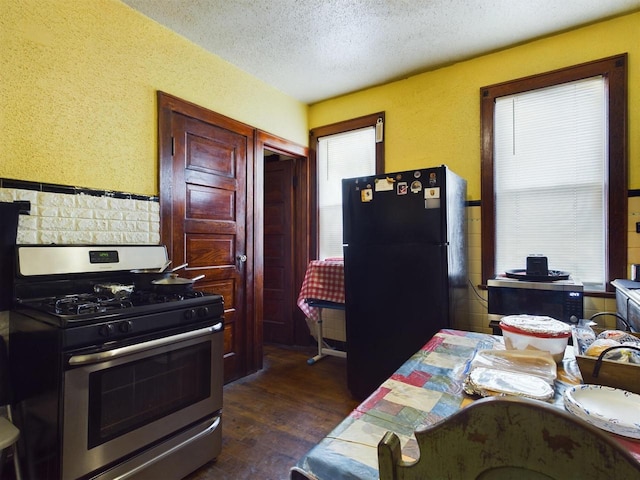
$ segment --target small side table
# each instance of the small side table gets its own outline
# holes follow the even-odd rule
[[[311,307],[318,308],[318,318],[316,322],[316,333],[318,348],[318,354],[307,360],[308,365],[312,365],[326,356],[334,356],[342,358],[346,358],[346,352],[326,346],[323,337],[323,327],[322,310],[326,308],[345,311],[345,304],[333,302],[317,299],[309,298],[304,301]]]

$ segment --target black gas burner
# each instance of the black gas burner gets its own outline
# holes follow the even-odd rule
[[[159,293],[154,291],[142,290],[134,290],[129,297],[134,306],[148,305],[172,302],[187,300],[189,299],[202,297],[205,295],[203,292],[195,290],[185,291],[178,293]]]
[[[93,313],[103,313],[109,311],[133,307],[133,303],[127,298],[120,295],[110,297],[102,295],[88,294],[79,294],[75,295],[68,295],[61,298],[53,298],[49,301],[44,302],[44,306],[47,312],[64,315],[79,315]]]
[[[195,290],[176,293],[160,293],[144,290],[135,290],[131,292],[118,292],[114,294],[100,293],[84,293],[72,294],[28,300],[23,303],[44,312],[68,317],[107,313],[116,313],[122,310],[139,307],[177,302],[203,297],[205,293]]]

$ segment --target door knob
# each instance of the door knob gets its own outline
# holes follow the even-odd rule
[[[247,260],[247,256],[244,254],[238,254],[236,258],[238,262],[245,263]]]

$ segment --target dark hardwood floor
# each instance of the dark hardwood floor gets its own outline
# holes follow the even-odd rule
[[[286,480],[288,476],[290,467],[314,445],[330,432],[359,403],[351,397],[346,385],[346,359],[328,356],[310,367],[305,361],[315,353],[313,348],[302,348],[265,345],[264,367],[261,371],[224,386],[223,399],[223,440],[222,453],[216,461],[209,463],[187,477],[187,480]]]

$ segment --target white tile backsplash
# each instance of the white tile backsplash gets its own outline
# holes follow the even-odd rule
[[[108,201],[107,197],[103,196],[96,196],[81,194],[76,196],[77,206],[87,208],[93,210],[106,210],[108,205]]]
[[[54,243],[77,244],[122,243],[139,244],[156,244],[160,242],[160,211],[158,202],[152,199],[118,198],[109,195],[97,196],[80,193],[76,194],[45,192],[34,190],[11,188],[0,188],[0,201],[10,202],[20,200],[29,201],[31,205],[30,215],[20,215],[18,227],[17,244],[45,244]]]
[[[75,194],[46,192],[35,190],[12,188],[0,188],[0,202],[30,201],[30,215],[19,215],[16,243],[26,244],[160,244],[160,214],[159,203],[152,199],[115,198],[107,195],[97,196],[80,193]],[[9,312],[0,310],[0,335],[8,337]]]

